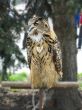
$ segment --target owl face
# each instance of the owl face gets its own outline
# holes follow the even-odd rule
[[[49,31],[49,27],[47,21],[43,20],[41,17],[33,16],[34,17],[30,19],[28,23],[28,27],[27,31],[28,35],[32,40],[36,42],[40,42],[43,38],[43,34],[48,32]]]

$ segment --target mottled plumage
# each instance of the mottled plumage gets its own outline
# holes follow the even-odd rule
[[[59,80],[62,75],[62,63],[61,54],[60,45],[56,35],[53,29],[53,25],[51,20],[49,17],[48,21],[44,19],[40,18],[42,17],[32,16],[34,17],[30,19],[28,23],[28,27],[27,32],[28,33],[27,40],[27,49],[28,63],[31,70],[31,78],[32,88],[37,88],[46,87],[50,88],[54,86],[55,86],[56,82]]]

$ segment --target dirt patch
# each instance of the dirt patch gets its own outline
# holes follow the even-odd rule
[[[14,92],[9,90],[9,89],[0,88],[0,110],[32,110],[33,106],[32,101],[32,97],[33,91],[27,90],[22,90],[14,91]],[[39,92],[35,91],[35,105],[38,101],[38,93]]]
[[[29,89],[31,90],[17,90],[13,89],[13,90],[6,88],[0,88],[0,110],[33,110],[33,105],[32,100],[33,96],[33,90]],[[36,89],[36,91],[34,91],[35,95],[34,96],[35,101],[35,105],[38,103],[39,99],[39,93]],[[80,97],[82,97],[82,92],[81,90],[80,92],[81,93],[80,95],[79,93]],[[40,110],[38,108],[35,110]]]

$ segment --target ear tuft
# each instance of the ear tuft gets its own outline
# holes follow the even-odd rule
[[[48,20],[48,24],[50,28],[51,31],[55,30],[53,29],[53,25],[52,18],[49,17]]]
[[[57,37],[54,31],[53,25],[52,18],[49,17],[48,20],[48,24],[50,28],[51,37],[54,39],[57,38]]]

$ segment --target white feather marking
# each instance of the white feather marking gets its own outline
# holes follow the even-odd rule
[[[43,46],[39,47],[36,47],[37,51],[37,52],[41,53],[43,49]]]
[[[29,37],[35,42],[40,42],[42,39],[43,35],[40,33],[36,34],[38,35],[33,35]]]

